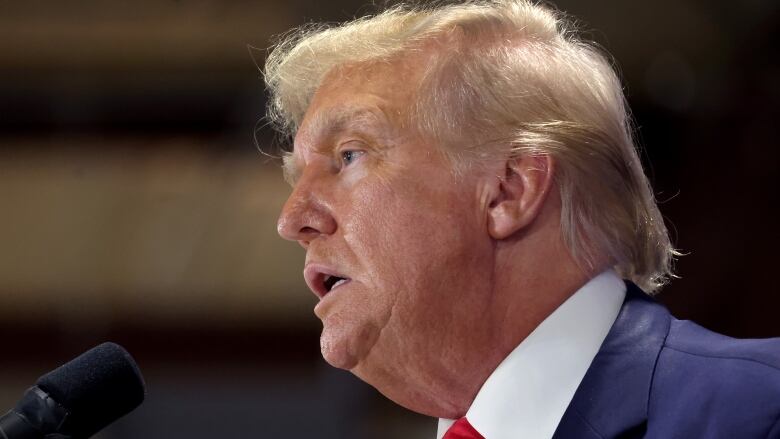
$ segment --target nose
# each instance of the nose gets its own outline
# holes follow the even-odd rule
[[[282,238],[293,241],[298,241],[305,249],[312,240],[322,235],[330,235],[336,231],[336,222],[331,213],[328,204],[317,192],[313,190],[311,185],[302,180],[297,185],[283,207],[277,225],[277,231]]]

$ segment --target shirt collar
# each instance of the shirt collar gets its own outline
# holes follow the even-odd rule
[[[551,438],[575,392],[616,318],[624,301],[626,288],[624,283],[613,270],[608,270],[591,279],[553,312],[506,357],[486,380],[466,414],[469,423],[487,439],[542,438]],[[437,439],[441,439],[454,420],[439,419]]]

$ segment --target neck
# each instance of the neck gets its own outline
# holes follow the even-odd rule
[[[452,376],[457,377],[460,385],[446,388],[457,391],[439,394],[440,401],[448,403],[442,406],[442,417],[454,419],[464,416],[483,384],[500,363],[541,323],[591,278],[597,274],[598,270],[584,271],[574,260],[560,237],[558,224],[547,222],[548,226],[541,226],[517,237],[496,243],[493,282],[489,305],[483,320],[490,328],[485,334],[486,338],[478,343],[481,349],[468,351],[469,355],[462,361],[460,370],[452,370]]]

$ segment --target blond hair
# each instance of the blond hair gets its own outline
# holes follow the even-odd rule
[[[650,293],[657,290],[672,274],[671,266],[675,253],[634,145],[631,122],[620,82],[608,59],[595,46],[579,39],[559,12],[526,0],[485,0],[428,7],[400,5],[374,15],[335,26],[318,25],[299,28],[283,36],[266,59],[265,76],[271,95],[268,117],[284,135],[294,135],[313,96],[327,74],[338,66],[390,61],[422,51],[422,47],[435,47],[419,85],[418,100],[409,113],[417,128],[460,157],[495,157],[495,153],[551,155],[556,161],[556,182],[562,202],[561,223],[563,240],[577,262],[591,271],[610,264],[621,275]]]

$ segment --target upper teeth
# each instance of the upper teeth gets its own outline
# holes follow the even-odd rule
[[[347,279],[336,276],[330,275],[326,275],[324,278],[323,283],[327,291],[331,290],[337,286],[347,281]]]

